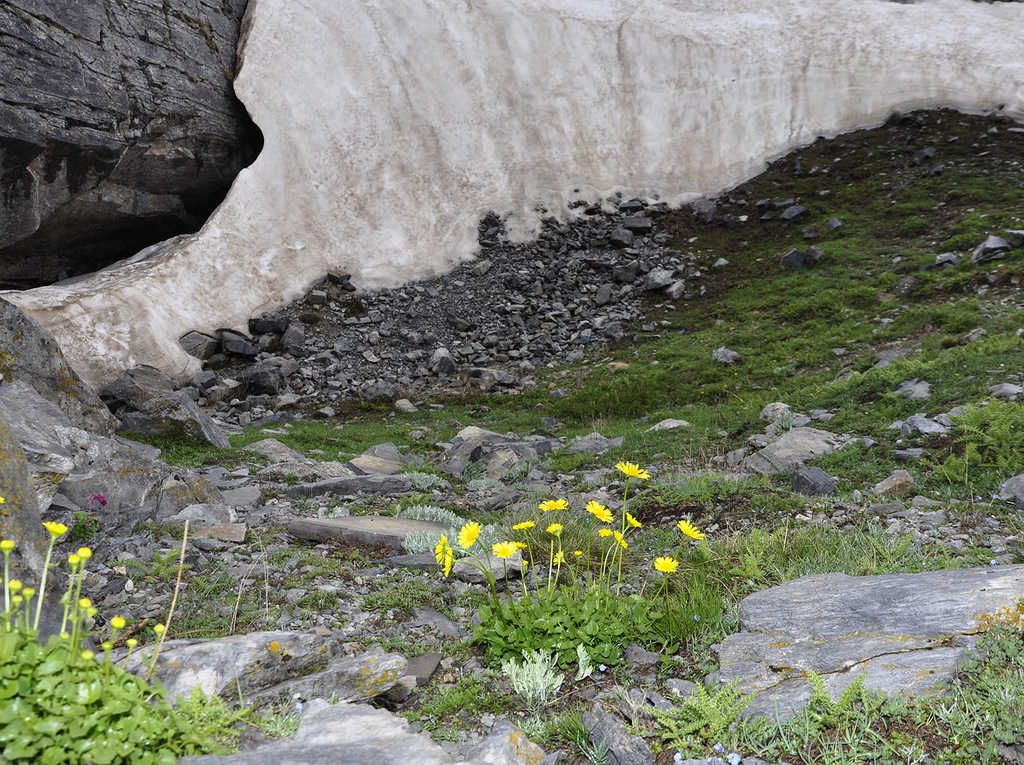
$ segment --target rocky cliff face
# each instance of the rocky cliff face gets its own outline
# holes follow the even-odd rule
[[[261,138],[233,93],[235,51],[246,0],[146,0],[86,2],[63,0],[14,0],[0,4],[0,238],[0,286],[29,287],[99,268],[173,234],[196,230],[222,198],[234,177],[256,154]]]
[[[479,219],[492,210],[515,241],[531,236],[545,216],[567,219],[596,203],[606,210],[631,197],[673,205],[732,187],[759,171],[766,160],[821,136],[883,122],[892,111],[944,106],[1024,120],[1024,64],[1019,53],[1024,4],[918,0],[912,4],[839,0],[673,0],[661,4],[634,0],[409,0],[400,3],[357,0],[251,0],[236,88],[267,141],[257,160],[239,174],[225,200],[197,234],[176,238],[122,266],[70,284],[50,285],[5,296],[52,331],[82,379],[101,389],[130,367],[146,363],[183,382],[200,370],[178,341],[190,331],[246,330],[249,319],[287,305],[330,271],[351,274],[351,284],[366,290],[436,276],[475,254]]]

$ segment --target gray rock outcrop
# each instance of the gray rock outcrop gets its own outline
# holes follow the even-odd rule
[[[23,452],[20,448],[18,437],[0,409],[0,497],[4,501],[0,505],[0,539],[16,541],[17,545],[10,555],[9,564],[12,578],[20,578],[29,586],[38,587],[44,567],[45,553],[49,539],[42,525],[35,493]],[[62,588],[60,580],[54,581],[59,575],[55,573],[47,590],[47,605],[39,626],[43,636],[59,632],[62,607],[57,603]]]
[[[799,427],[785,433],[757,452],[742,460],[739,468],[745,472],[764,475],[771,475],[792,470],[802,465],[809,460],[832,453],[848,440],[842,436],[809,427]]]
[[[57,406],[42,397],[27,383],[14,382],[0,385],[0,413],[7,417],[12,442],[25,451],[40,509],[45,515],[58,493],[73,506],[88,508],[91,495],[102,494],[107,498],[107,505],[97,509],[103,529],[113,535],[129,533],[139,524],[172,516],[190,505],[200,503],[222,503],[219,491],[203,478],[189,471],[168,466],[154,458],[155,449],[124,439],[93,434],[74,426]],[[71,526],[71,514],[66,515],[56,518]]]
[[[0,285],[24,288],[97,269],[174,234],[196,230],[224,194],[237,173],[258,151],[259,135],[233,94],[235,51],[247,0],[183,0],[172,5],[158,1],[73,3],[62,0],[15,0],[0,5],[0,72],[0,104],[0,164],[3,168],[0,201]]]
[[[427,736],[412,734],[408,722],[385,711],[362,704],[331,704],[319,700],[305,715],[295,736],[256,750],[221,757],[210,755],[184,757],[179,761],[180,765],[336,765],[341,762],[350,765],[451,765],[456,761]]]
[[[833,696],[859,677],[864,677],[865,688],[915,695],[931,691],[940,680],[948,680],[981,629],[981,619],[1015,606],[1024,593],[1024,565],[857,577],[836,573],[811,575],[747,596],[740,605],[741,631],[729,636],[715,647],[721,661],[719,680],[724,684],[739,679],[741,689],[758,693],[744,714],[787,718],[801,709],[811,695],[806,673],[812,671],[822,676]]]
[[[83,382],[67,362],[52,335],[15,305],[0,297],[0,379],[7,382],[22,381],[32,386],[38,394],[58,407],[74,427],[105,435],[111,435],[116,427],[116,421],[96,393]]]

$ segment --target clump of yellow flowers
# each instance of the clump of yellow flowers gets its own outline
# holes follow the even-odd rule
[[[615,466],[625,478],[622,507],[618,515],[610,508],[597,501],[589,501],[581,513],[572,511],[566,499],[545,500],[538,505],[541,516],[534,520],[525,520],[511,525],[513,539],[496,543],[486,550],[479,541],[481,526],[475,522],[464,525],[454,541],[487,579],[491,589],[492,603],[481,610],[481,618],[521,622],[532,619],[542,626],[548,622],[546,614],[557,609],[583,605],[606,613],[623,612],[622,604],[626,603],[632,612],[640,596],[623,596],[622,589],[631,537],[643,524],[628,510],[631,482],[650,480],[651,474],[636,463],[622,461]],[[529,591],[524,577],[521,597],[517,602],[510,596],[503,602],[499,601],[491,556],[504,561],[517,553],[522,555],[522,565],[534,573],[534,592]],[[682,537],[675,555],[657,556],[647,571],[662,578],[658,594],[664,595],[664,607],[669,610],[669,580],[680,568],[678,553],[684,543],[700,543],[706,536],[689,521],[683,520],[676,525]],[[451,574],[455,552],[446,535],[442,536],[435,550],[436,562],[446,577]],[[547,560],[547,576],[538,581],[536,561],[538,557]],[[652,613],[648,601],[642,605],[640,617],[662,618]],[[576,532],[581,524],[588,528],[584,535],[567,533],[571,527]],[[515,631],[515,625],[506,625],[498,631],[505,635]],[[520,653],[535,649],[538,645],[523,645]],[[562,543],[568,538],[575,540],[568,549]],[[574,550],[580,539],[586,540]],[[543,552],[535,551],[539,543]]]

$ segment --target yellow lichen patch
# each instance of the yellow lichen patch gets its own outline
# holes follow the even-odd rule
[[[278,653],[282,651],[282,647],[279,641],[273,640],[268,645],[268,650],[273,653]]]
[[[986,630],[998,625],[1019,627],[1024,626],[1024,599],[1020,599],[1012,606],[1005,606],[990,614],[984,614],[978,617],[979,626],[982,630]]]

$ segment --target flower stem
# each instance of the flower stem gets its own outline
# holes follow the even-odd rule
[[[51,533],[50,538],[50,543],[47,550],[38,593],[39,598],[37,604],[36,611],[32,627],[33,630],[38,631],[38,627],[40,619],[46,592],[46,587],[52,552],[56,539]]]

